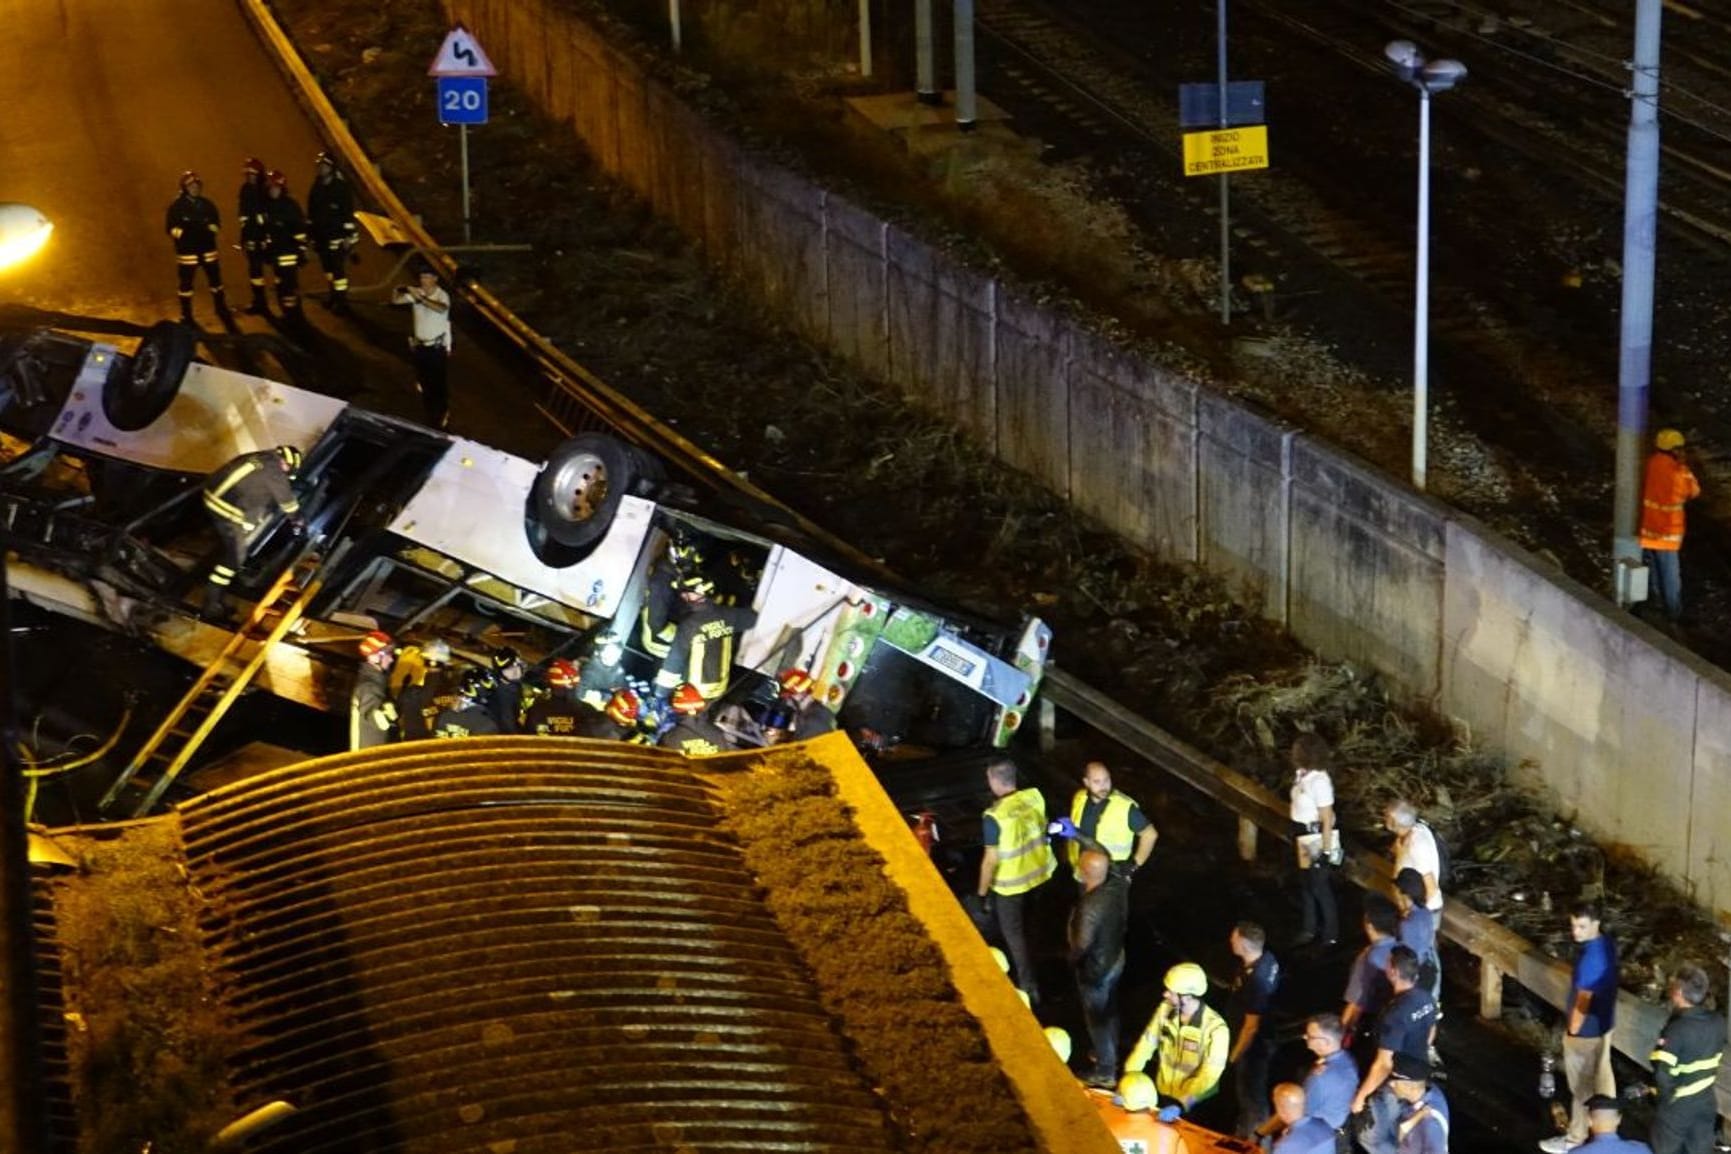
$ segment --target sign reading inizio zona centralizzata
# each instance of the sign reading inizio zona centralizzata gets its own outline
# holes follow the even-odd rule
[[[1266,124],[1183,134],[1185,176],[1205,176],[1268,168],[1269,162]]]

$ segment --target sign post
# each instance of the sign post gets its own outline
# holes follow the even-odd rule
[[[467,132],[470,125],[484,125],[488,119],[488,79],[496,74],[496,69],[470,33],[459,23],[448,33],[428,71],[437,81],[437,105],[441,124],[459,126],[460,136],[461,199],[464,243],[471,243],[470,189]]]

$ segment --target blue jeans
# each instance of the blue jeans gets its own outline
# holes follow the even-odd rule
[[[1668,617],[1674,621],[1680,617],[1682,609],[1682,592],[1679,550],[1666,550],[1644,549],[1643,554],[1644,563],[1650,568],[1652,575],[1653,592],[1659,604]]]
[[[1124,968],[1124,956],[1121,952],[1116,962],[1107,973],[1094,983],[1085,983],[1078,978],[1077,985],[1085,1021],[1094,1055],[1094,1071],[1116,1076],[1118,1068],[1118,1048],[1120,1025],[1116,993]]]

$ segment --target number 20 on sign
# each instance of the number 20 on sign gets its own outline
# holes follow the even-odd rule
[[[1207,176],[1268,168],[1269,164],[1266,124],[1183,134],[1185,176]]]
[[[437,95],[440,123],[447,125],[485,125],[488,120],[488,83],[486,77],[440,77],[437,82]]]

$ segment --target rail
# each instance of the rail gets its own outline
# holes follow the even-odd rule
[[[780,515],[788,525],[869,572],[895,580],[887,567],[783,505],[570,359],[478,283],[459,286],[476,309],[543,372],[565,401],[723,492]],[[1285,840],[1290,830],[1285,807],[1273,793],[1061,670],[1048,670],[1041,691],[1042,735],[1051,733],[1052,710],[1061,708],[1091,728],[1225,806],[1239,817],[1239,852],[1253,855],[1260,830]],[[1488,917],[1450,900],[1445,906],[1440,933],[1481,962],[1480,1011],[1486,1017],[1500,1017],[1503,979],[1513,980],[1554,1007],[1561,1008],[1569,988],[1569,968]],[[449,274],[455,266],[387,184],[322,90],[263,0],[242,0],[242,7],[306,107],[374,200],[389,212],[421,248]],[[1618,1049],[1646,1068],[1650,1041],[1658,1036],[1667,1010],[1623,991],[1618,1002]],[[1384,858],[1356,856],[1343,871],[1356,885],[1387,891],[1391,867]],[[1731,1070],[1722,1069],[1716,1090],[1721,1114],[1731,1118]],[[549,419],[566,428],[559,416],[542,408]]]

